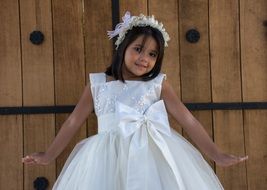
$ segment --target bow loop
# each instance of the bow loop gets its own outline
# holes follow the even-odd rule
[[[152,128],[166,135],[170,136],[170,129],[168,119],[168,117],[163,100],[160,100],[149,107],[144,114],[142,114],[138,112],[134,109],[130,107],[119,102],[117,102],[116,107],[117,115],[119,123],[119,127],[122,134],[125,138],[126,138],[131,135],[137,130],[141,127],[144,126],[150,128]]]

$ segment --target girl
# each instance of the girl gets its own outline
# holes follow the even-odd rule
[[[26,164],[48,164],[60,154],[73,136],[89,115],[94,111],[98,119],[98,134],[88,138],[77,144],[65,164],[62,171],[53,187],[54,190],[151,190],[215,190],[223,188],[213,171],[200,154],[193,146],[169,126],[167,112],[171,114],[184,129],[200,149],[220,166],[229,166],[245,160],[249,157],[239,157],[222,153],[209,137],[202,126],[192,115],[179,99],[166,78],[165,74],[160,73],[164,52],[164,48],[167,44],[169,37],[162,24],[152,17],[142,15],[138,16],[130,16],[128,11],[123,18],[123,22],[118,25],[115,30],[107,32],[110,38],[118,35],[116,42],[116,50],[112,64],[107,69],[105,73],[96,73],[90,74],[90,82],[85,88],[82,96],[74,110],[64,123],[52,144],[45,152],[34,153],[23,158],[22,161]]]

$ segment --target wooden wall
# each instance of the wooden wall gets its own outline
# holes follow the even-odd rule
[[[95,0],[23,0],[0,0],[0,20],[1,24],[0,47],[0,107],[19,106],[73,105],[77,103],[82,91],[88,80],[88,73],[102,71],[110,64],[112,53],[112,41],[107,40],[106,31],[112,29],[112,8],[110,0],[99,1]],[[223,0],[219,1],[205,0],[139,0],[119,0],[121,17],[127,9],[133,14],[154,14],[159,20],[163,22],[171,38],[164,61],[163,71],[167,74],[177,93],[184,103],[191,102],[267,102],[267,28],[262,24],[267,17],[267,0]],[[96,119],[94,115],[89,116],[87,123],[82,127],[68,147],[57,160],[48,166],[23,166],[21,162],[23,155],[36,151],[44,151],[51,142],[68,114],[35,114],[31,115],[0,115],[0,189],[28,190],[33,188],[33,182],[37,176],[44,176],[53,184],[73,146],[81,139],[96,133],[97,129]],[[267,110],[212,110],[207,111],[193,111],[194,115],[199,119],[215,142],[226,152],[241,155],[248,154],[250,159],[246,162],[229,168],[220,168],[209,161],[218,175],[226,190],[259,190],[267,188]],[[45,36],[45,42],[40,45],[33,45],[29,40],[29,34],[35,30],[41,30]],[[185,33],[191,28],[199,30],[201,36],[198,43],[189,43],[185,38]],[[178,131],[183,133],[182,129],[171,119],[172,126]]]

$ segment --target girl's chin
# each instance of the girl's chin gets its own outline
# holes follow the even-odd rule
[[[134,73],[139,76],[141,76],[149,72],[147,68],[142,67],[138,67],[136,68]]]
[[[135,72],[134,71],[134,75],[139,77],[145,75],[147,73],[146,70],[139,70]]]

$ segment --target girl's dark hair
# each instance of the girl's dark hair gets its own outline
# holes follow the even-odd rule
[[[158,47],[158,54],[157,59],[155,65],[151,71],[150,72],[143,75],[142,78],[143,81],[147,81],[152,79],[156,77],[160,72],[162,64],[164,53],[164,39],[161,32],[158,30],[149,26],[144,26],[146,27],[134,27],[130,30],[129,30],[125,36],[125,38],[119,46],[117,50],[118,51],[115,51],[111,65],[107,68],[105,73],[110,76],[111,76],[117,80],[125,81],[122,75],[122,67],[124,62],[124,58],[125,52],[128,46],[141,35],[144,35],[143,45],[145,42],[147,37],[151,36],[156,40]]]

